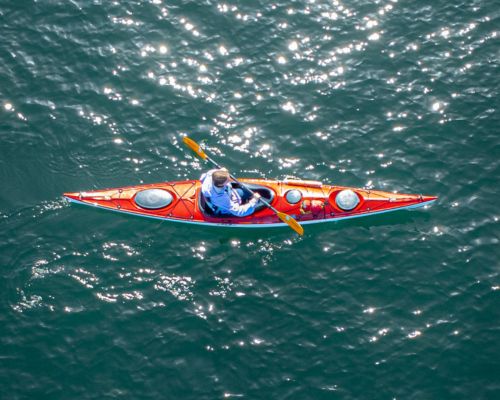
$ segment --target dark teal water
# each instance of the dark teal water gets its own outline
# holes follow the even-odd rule
[[[500,176],[498,3],[491,1],[225,1],[10,1],[0,2],[0,285],[0,398],[12,399],[500,399],[500,287],[498,185]],[[180,141],[184,133],[205,144],[213,156],[236,175],[279,178],[289,175],[343,185],[440,196],[434,207],[321,226],[309,226],[301,239],[288,229],[246,231],[185,226],[124,216],[66,204],[60,193],[197,177],[207,167],[191,157]]]

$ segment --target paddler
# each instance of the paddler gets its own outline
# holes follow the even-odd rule
[[[202,183],[202,194],[206,201],[208,207],[217,215],[231,215],[239,217],[248,216],[254,212],[260,196],[257,192],[253,196],[239,188],[233,189],[230,180],[230,176],[228,170],[224,168],[222,169],[213,169],[202,175],[200,179]]]

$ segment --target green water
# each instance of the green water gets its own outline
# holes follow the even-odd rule
[[[495,399],[500,397],[499,216],[497,198],[500,170],[498,5],[493,2],[326,1],[234,2],[150,0],[141,2],[73,1],[10,1],[0,3],[0,258],[2,294],[0,300],[0,399]],[[283,178],[288,175],[342,185],[440,196],[432,207],[306,228],[302,238],[287,229],[259,230],[219,229],[145,220],[67,204],[60,193],[198,177],[208,167],[192,157],[180,140],[185,133],[205,144],[213,157],[239,177]]]

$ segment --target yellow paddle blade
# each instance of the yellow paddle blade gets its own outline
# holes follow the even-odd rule
[[[183,138],[183,142],[194,152],[200,157],[205,160],[207,157],[207,155],[205,153],[197,143],[193,140],[186,136],[186,137]]]
[[[277,214],[281,221],[282,221],[287,224],[297,233],[302,236],[304,232],[303,228],[295,219],[290,216],[286,214],[281,212],[277,212]]]

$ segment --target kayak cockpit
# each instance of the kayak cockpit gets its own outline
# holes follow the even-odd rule
[[[271,204],[275,197],[275,192],[271,189],[267,187],[261,185],[251,184],[245,183],[245,187],[247,187],[254,192],[258,193],[265,200]],[[229,216],[226,214],[215,214],[212,209],[208,206],[205,198],[199,189],[198,199],[198,203],[200,211],[207,216],[214,217],[226,218]],[[237,182],[231,182],[232,188],[235,189],[240,189],[244,190],[241,185]],[[266,207],[263,203],[259,203],[256,207],[255,212],[256,212]]]

